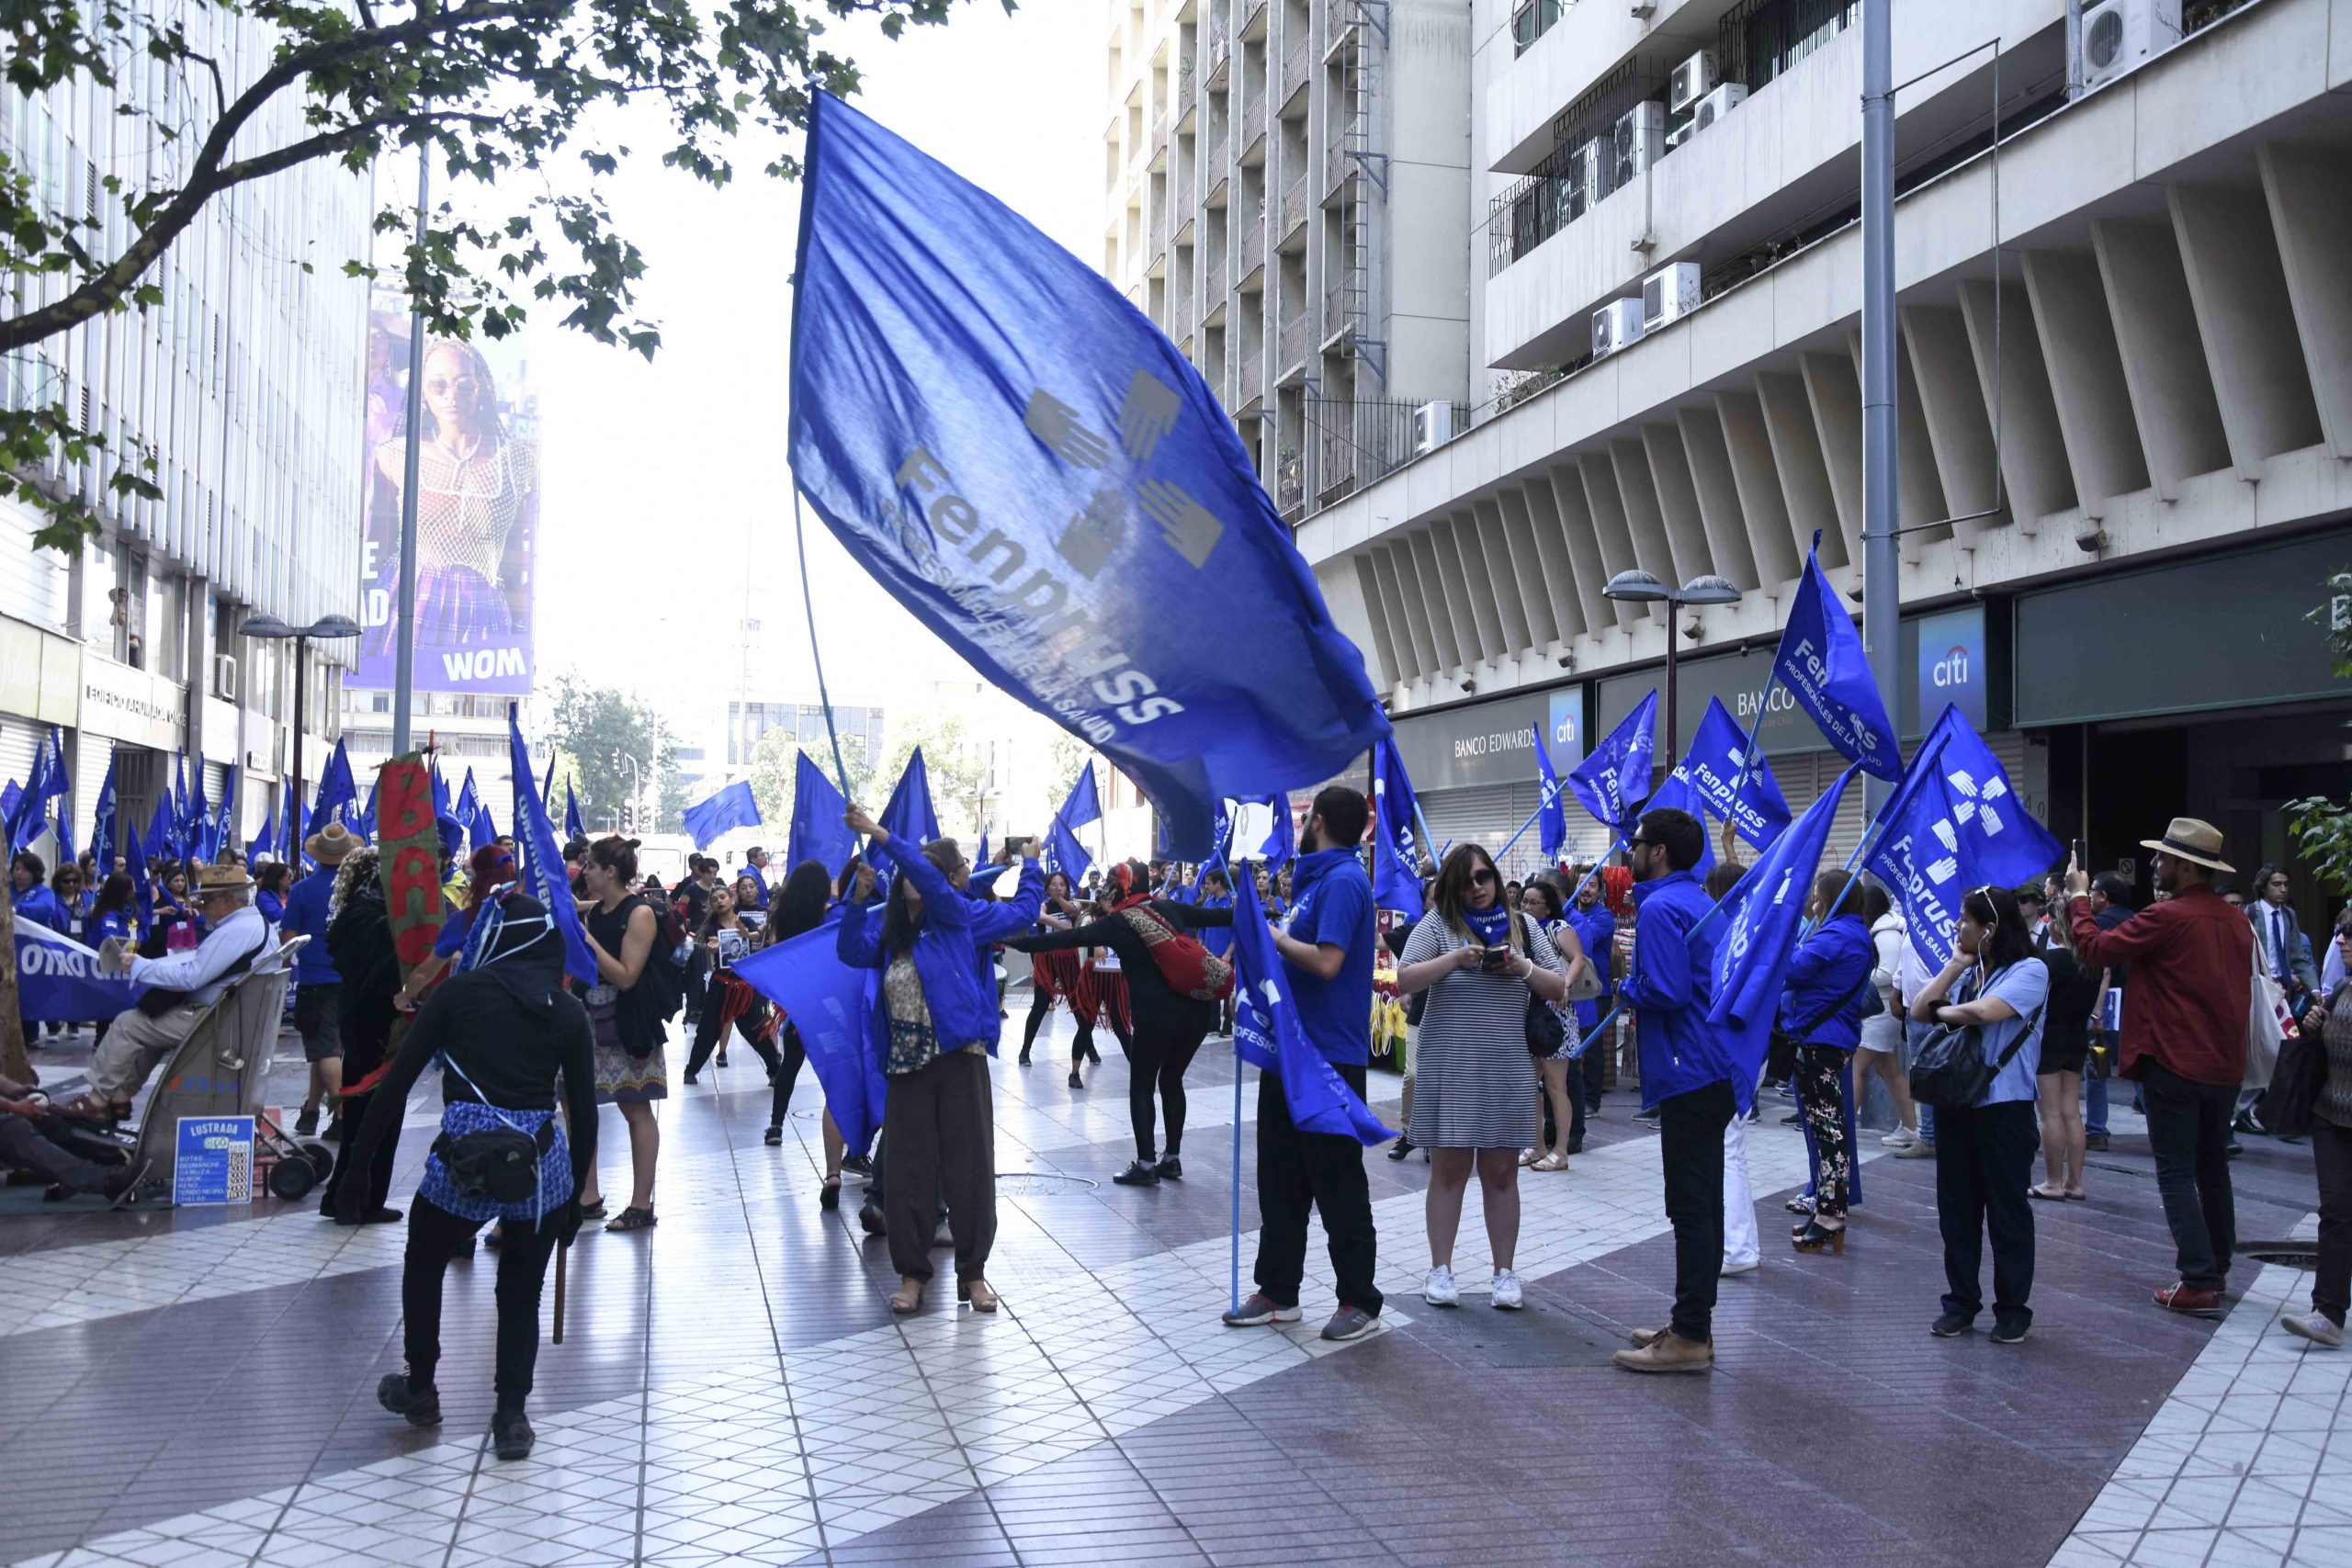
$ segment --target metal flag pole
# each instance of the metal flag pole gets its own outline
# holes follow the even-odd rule
[[[813,601],[807,565],[801,497],[796,482],[793,486],[796,546],[804,594],[804,605],[811,643],[812,658],[824,720],[836,768],[837,779],[844,799],[853,805],[858,804],[852,798],[822,668],[821,654],[813,616]]]
[[[404,756],[411,750],[411,710],[413,706],[417,543],[423,412],[424,315],[413,305],[406,411],[406,433],[394,639],[395,674],[392,756]],[[429,195],[430,143],[420,141],[415,243],[421,247],[424,243]],[[299,710],[295,716],[295,744],[299,750],[303,716]],[[298,680],[300,663],[298,646]]]

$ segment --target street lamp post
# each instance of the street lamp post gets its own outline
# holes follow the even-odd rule
[[[241,629],[243,637],[271,640],[292,638],[295,644],[295,685],[291,761],[287,798],[299,807],[301,797],[303,729],[305,716],[307,645],[311,638],[340,639],[359,637],[362,627],[349,616],[332,614],[307,626],[294,627],[277,616],[266,613],[246,619]],[[298,851],[302,824],[298,823],[295,832],[299,843],[288,848]]]
[[[1683,606],[1702,606],[1735,604],[1743,597],[1743,591],[1721,575],[1706,574],[1693,577],[1678,591],[1649,572],[1634,570],[1616,573],[1603,589],[1605,598],[1632,603],[1664,603],[1668,605],[1666,666],[1666,730],[1668,749],[1667,767],[1670,772],[1679,756],[1676,672],[1680,632],[1677,612]]]

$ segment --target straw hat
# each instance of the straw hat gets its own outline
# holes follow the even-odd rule
[[[201,864],[197,869],[196,889],[198,898],[219,893],[240,891],[253,886],[252,880],[239,865]]]
[[[2235,868],[2219,858],[2222,844],[2222,835],[2219,829],[2202,820],[2187,818],[2175,818],[2170,823],[2163,840],[2141,840],[2143,847],[2157,850],[2177,858],[2223,872],[2233,872]]]
[[[304,845],[305,852],[323,865],[338,865],[360,842],[340,821],[329,823],[324,829],[309,837]]]

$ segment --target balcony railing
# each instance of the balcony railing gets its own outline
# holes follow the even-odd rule
[[[1196,99],[1193,62],[1188,59],[1179,63],[1173,111],[1174,117],[1179,122],[1193,111]]]
[[[1169,226],[1169,206],[1165,194],[1153,204],[1149,230],[1149,255],[1155,263],[1165,255],[1168,246]]]
[[[1244,280],[1262,268],[1265,257],[1264,209],[1261,201],[1241,217],[1241,231],[1236,237],[1240,257],[1237,277]]]
[[[1252,331],[1245,333],[1238,356],[1238,382],[1237,389],[1237,407],[1244,407],[1263,394],[1263,358],[1262,333]]]
[[[1302,455],[1296,451],[1285,450],[1277,459],[1275,495],[1279,509],[1294,522],[1304,508],[1304,479]]]
[[[1231,39],[1227,20],[1221,10],[1212,15],[1204,61],[1204,71],[1208,80],[1213,85],[1229,62],[1231,54]]]
[[[1343,144],[1335,141],[1327,147],[1324,159],[1324,191],[1329,192],[1339,187],[1353,169],[1353,161],[1350,159]]]
[[[1219,257],[1209,264],[1206,274],[1204,308],[1204,313],[1213,313],[1225,303],[1228,293],[1228,273],[1227,258]]]
[[[1309,38],[1305,28],[1297,28],[1286,41],[1283,58],[1276,97],[1278,103],[1286,104],[1306,81],[1309,62]]]
[[[1227,175],[1227,141],[1224,128],[1220,127],[1206,139],[1201,157],[1200,182],[1204,192],[1214,188]]]
[[[1308,208],[1308,180],[1303,173],[1284,190],[1282,200],[1279,231],[1285,238],[1305,220]]]
[[[1326,501],[1374,482],[1416,457],[1413,446],[1415,411],[1422,405],[1407,399],[1307,399],[1304,406],[1317,441],[1320,458],[1318,493]],[[1456,403],[1453,409],[1453,429],[1468,428],[1468,405]]]
[[[1279,330],[1279,373],[1285,375],[1303,365],[1306,351],[1306,312],[1301,309],[1281,322]]]

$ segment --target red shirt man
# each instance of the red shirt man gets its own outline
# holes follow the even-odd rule
[[[2150,1059],[2196,1083],[2237,1085],[2244,1075],[2253,950],[2252,930],[2245,915],[2201,881],[2183,886],[2109,931],[2100,929],[2086,896],[2071,898],[2068,908],[2078,955],[2087,967],[2132,966],[2122,1013],[2120,1075],[2137,1080]]]

